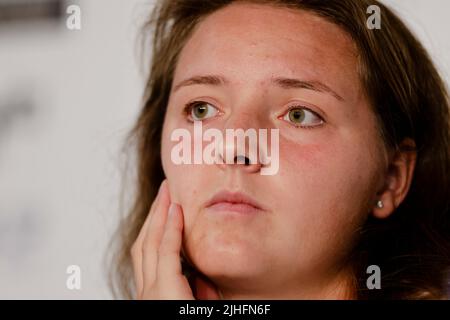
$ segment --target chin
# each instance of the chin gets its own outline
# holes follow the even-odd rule
[[[202,244],[197,246],[192,252],[193,262],[198,270],[212,279],[216,277],[237,278],[248,278],[262,272],[263,263],[262,259],[258,259],[255,250],[245,245],[240,245],[234,241],[222,242],[204,241]]]

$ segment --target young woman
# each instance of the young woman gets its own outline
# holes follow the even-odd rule
[[[197,0],[158,1],[149,23],[153,28],[153,53],[144,106],[131,136],[136,141],[138,185],[134,206],[121,225],[117,258],[113,266],[123,297],[143,299],[400,299],[445,298],[450,255],[449,222],[450,179],[449,105],[445,86],[424,48],[391,10],[373,0],[273,0],[269,1]],[[206,129],[215,129],[223,133],[229,129],[278,129],[278,172],[262,176],[261,171],[265,164],[249,150],[235,150],[241,162],[178,164],[173,160],[173,132],[183,129],[195,136],[194,123]],[[368,28],[368,7],[375,4],[381,9],[381,29]],[[370,289],[367,285],[368,267],[376,265],[380,272],[379,287]],[[225,151],[219,150],[218,156],[225,158]]]

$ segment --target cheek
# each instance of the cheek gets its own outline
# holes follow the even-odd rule
[[[341,199],[342,201],[353,202],[356,197],[362,193],[368,192],[373,188],[375,177],[380,171],[379,150],[376,133],[359,131],[353,133],[349,131],[340,131],[336,130],[319,141],[301,143],[285,139],[280,139],[280,167],[279,174],[280,184],[285,184],[286,190],[290,190],[290,193],[303,198],[311,197],[307,203],[329,203],[333,199]],[[321,199],[328,199],[329,201],[318,201]]]
[[[280,192],[281,199],[277,203],[278,211],[287,218],[279,221],[279,230],[286,230],[286,236],[297,240],[291,242],[292,246],[291,250],[298,250],[300,245],[303,250],[317,253],[329,250],[343,252],[354,232],[363,222],[366,216],[365,209],[373,191],[373,184],[377,169],[375,163],[369,155],[371,150],[366,149],[367,144],[362,144],[355,141],[351,142],[345,139],[336,139],[332,141],[328,140],[324,143],[302,145],[286,141],[280,144],[280,173],[278,185],[278,190],[289,190],[289,192]],[[329,242],[337,245],[330,246]]]
[[[172,160],[171,157],[172,148],[180,142],[170,141],[170,136],[173,129],[165,125],[162,132],[161,151],[161,160],[164,173],[168,181],[170,196],[172,201],[180,204],[185,212],[186,219],[190,220],[188,216],[191,212],[200,191],[206,188],[205,183],[208,179],[207,169],[205,173],[204,165],[175,164]]]
[[[309,169],[316,168],[320,167],[319,161],[321,161],[320,159],[324,157],[326,152],[329,152],[325,149],[329,146],[318,144],[308,143],[303,145],[298,143],[293,142],[288,140],[280,139],[280,168],[287,173],[291,172],[295,175],[298,170],[295,170],[295,168],[300,169],[303,173],[307,173]]]
[[[279,178],[280,187],[284,184],[285,190],[289,190],[289,195],[305,197],[315,193],[315,197],[319,196],[318,191],[323,192],[329,181],[329,171],[338,169],[334,160],[331,160],[336,151],[334,147],[328,143],[299,143],[288,140],[280,139],[280,163]]]
[[[171,141],[171,135],[174,129],[176,128],[175,125],[167,121],[167,116],[166,121],[163,126],[162,136],[161,143],[161,161],[164,173],[168,181],[169,189],[171,198],[171,202],[172,201],[182,205],[182,197],[183,193],[182,190],[187,190],[186,187],[191,178],[192,171],[185,165],[177,165],[172,161],[171,156],[172,149],[178,142]]]

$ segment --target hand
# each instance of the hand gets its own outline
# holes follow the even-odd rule
[[[150,212],[145,221],[136,240],[131,249],[131,253],[138,299],[195,300],[193,292],[186,277],[182,273],[180,254],[182,243],[183,219],[183,213],[180,206],[170,202],[170,197],[166,179],[161,185],[157,196],[151,207]],[[219,299],[219,295],[212,284],[207,280],[196,277],[194,281],[196,288],[196,295],[198,299]]]

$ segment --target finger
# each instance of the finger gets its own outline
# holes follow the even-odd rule
[[[166,179],[164,180],[163,180],[159,188],[157,195],[154,200],[149,211],[149,213],[146,218],[144,223],[141,228],[138,236],[136,240],[137,245],[138,244],[142,244],[144,240],[147,233],[148,227],[148,226],[151,222],[153,215],[154,217],[154,212],[158,206],[160,201],[161,195],[166,187],[167,187],[167,179]]]
[[[152,217],[147,227],[143,241],[142,247],[143,253],[142,259],[143,277],[144,286],[151,286],[154,282],[156,278],[158,256],[158,252],[163,235],[165,226],[167,219],[167,214],[170,203],[170,196],[167,182],[163,188],[162,188],[159,201],[153,212],[151,213]]]
[[[133,268],[135,282],[137,294],[138,298],[143,289],[143,254],[142,245],[148,226],[151,221],[155,207],[157,207],[160,199],[161,190],[166,187],[167,182],[165,179],[161,184],[156,197],[152,204],[151,208],[141,228],[137,238],[133,245],[131,249],[131,253]]]
[[[162,281],[162,287],[172,288],[177,287],[180,280],[183,276],[182,274],[180,254],[182,241],[183,221],[183,217],[181,207],[173,202],[169,209],[169,215],[160,247],[157,266],[158,281]]]

